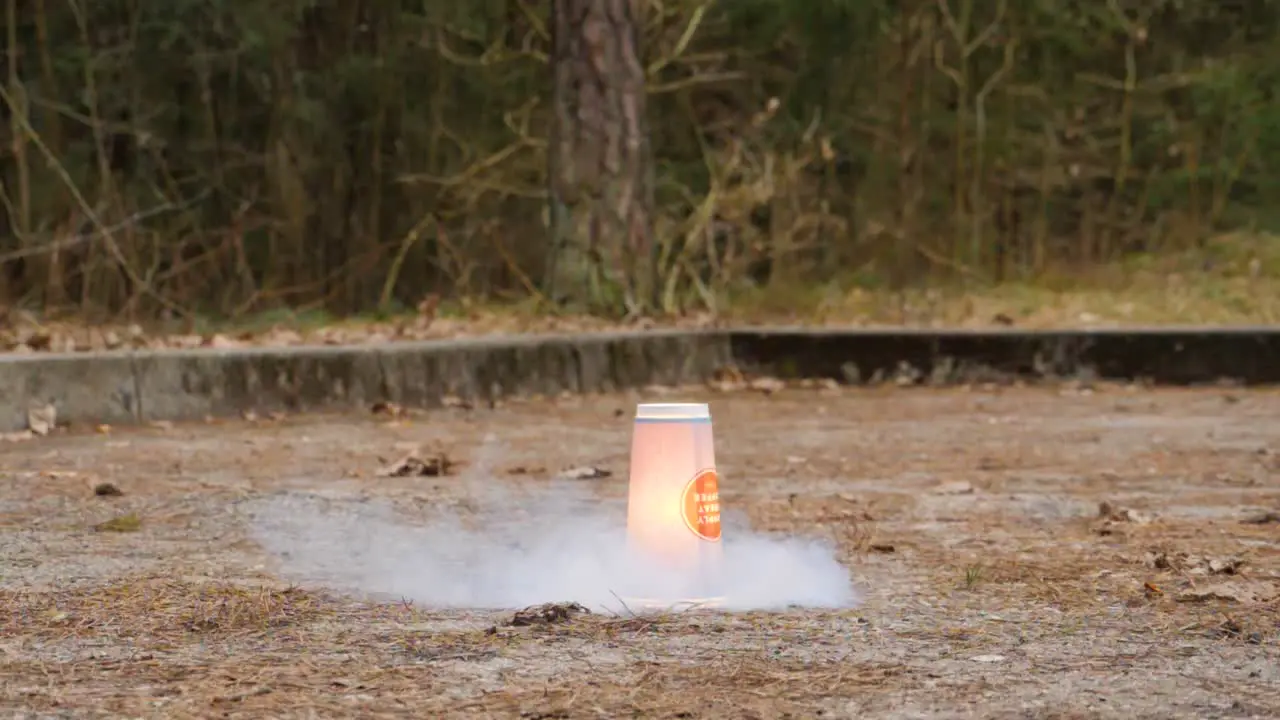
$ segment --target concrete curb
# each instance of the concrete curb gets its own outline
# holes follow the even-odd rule
[[[600,392],[662,384],[697,383],[727,365],[787,378],[822,377],[853,383],[904,375],[917,380],[943,383],[1012,377],[1081,376],[1115,379],[1143,379],[1162,384],[1196,384],[1228,379],[1247,384],[1280,383],[1280,329],[1267,328],[1098,331],[1029,331],[811,330],[792,328],[762,328],[736,331],[676,331],[470,339],[375,346],[311,347],[0,356],[0,432],[23,429],[29,403],[55,403],[60,422],[122,424],[233,415],[246,410],[291,412],[362,407],[381,399],[411,406],[436,406],[446,394],[477,399],[527,393]]]
[[[1194,385],[1228,380],[1244,384],[1268,384],[1280,382],[1280,327],[1251,328],[1164,328],[1152,329],[1032,331],[1000,330],[968,331],[896,330],[816,330],[776,328],[731,332],[731,354],[740,367],[785,377],[833,378],[849,383],[905,371],[938,382],[970,381],[998,377],[1087,377],[1117,380],[1139,380],[1166,385]]]
[[[479,398],[528,393],[601,392],[659,384],[702,382],[718,368],[732,363],[728,333],[690,333],[674,331],[421,342],[378,346],[315,347],[32,355],[0,357],[0,432],[26,428],[26,408],[32,403],[54,403],[60,422],[126,424],[159,420],[184,420],[233,415],[245,410],[290,412],[361,407],[382,399],[410,406],[438,406],[445,395]]]

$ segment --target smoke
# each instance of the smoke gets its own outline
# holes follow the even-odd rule
[[[407,598],[423,606],[490,609],[520,607],[547,602],[574,601],[589,607],[621,611],[632,590],[650,598],[688,598],[671,572],[632,556],[625,543],[625,502],[599,500],[581,480],[529,488],[491,481],[487,470],[495,445],[488,439],[470,473],[446,481],[461,483],[467,490],[467,512],[434,504],[429,512],[381,500],[290,492],[253,500],[249,508],[253,534],[262,547],[279,561],[281,574],[300,581],[319,582],[342,590]],[[857,600],[848,570],[836,560],[833,546],[814,539],[778,537],[752,532],[741,515],[724,514],[724,553],[720,591],[723,607],[737,610],[852,606]]]

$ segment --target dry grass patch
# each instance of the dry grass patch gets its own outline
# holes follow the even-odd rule
[[[784,717],[798,712],[802,718],[813,711],[813,697],[847,698],[868,696],[876,692],[898,691],[920,684],[907,667],[892,663],[812,663],[766,657],[763,652],[744,654],[714,652],[673,662],[638,662],[614,677],[604,677],[586,684],[571,676],[540,690],[506,691],[487,696],[465,707],[466,711],[514,717],[565,718],[609,716],[671,718],[691,718],[729,716],[748,718]]]
[[[961,560],[939,558],[932,574],[934,586],[944,594],[959,592],[976,597],[988,597],[1003,603],[1032,603],[1077,612],[1116,602],[1127,596],[1127,591],[1141,592],[1141,581],[1126,576],[1140,574],[1140,568],[1126,565],[1123,559],[1066,551],[1058,553],[1038,551],[1019,555],[990,555],[981,559]]]
[[[0,634],[47,638],[104,636],[154,640],[177,639],[190,635],[222,637],[264,632],[305,624],[332,610],[332,603],[316,594],[295,588],[281,589],[245,586],[221,582],[194,582],[154,578],[134,578],[93,589],[48,592],[0,591],[0,604],[7,610],[0,618]]]
[[[351,662],[317,662],[275,652],[263,653],[254,648],[244,648],[234,654],[218,656],[204,655],[196,662],[145,653],[117,659],[98,658],[74,663],[12,662],[0,664],[0,707],[64,716],[89,717],[161,717],[177,719],[219,717],[364,717],[375,703],[387,703],[399,708],[409,705],[417,710],[445,691],[428,665],[390,667],[366,655]]]

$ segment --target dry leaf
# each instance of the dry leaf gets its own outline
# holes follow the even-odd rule
[[[923,372],[912,365],[904,361],[900,361],[894,373],[892,382],[899,387],[907,387],[915,385],[919,383],[923,376]]]
[[[406,413],[403,407],[395,403],[387,401],[381,401],[374,403],[371,407],[371,413],[375,415],[395,418],[404,416]]]
[[[583,614],[591,614],[590,610],[577,603],[570,602],[568,603],[548,603],[541,605],[529,607],[516,612],[508,624],[515,627],[538,625],[555,624],[567,622],[575,616]]]
[[[447,395],[442,398],[442,403],[443,407],[469,410],[474,408],[474,404],[470,401],[453,395]]]
[[[1246,524],[1275,524],[1280,523],[1280,511],[1268,511],[1252,515],[1240,521]]]
[[[569,468],[558,473],[557,477],[561,479],[580,480],[609,478],[612,474],[611,471],[591,466]]]
[[[1228,581],[1189,589],[1179,594],[1178,602],[1204,602],[1214,600],[1234,602],[1250,605],[1268,602],[1280,596],[1280,590],[1270,583],[1255,581]]]
[[[434,293],[427,296],[419,302],[416,308],[418,314],[419,328],[427,328],[435,318],[440,301],[440,296]]]
[[[507,470],[507,474],[512,475],[533,475],[545,473],[545,468],[541,467],[537,467],[515,466]]]
[[[29,334],[19,343],[33,350],[38,351],[47,351],[53,349],[54,345],[54,334],[42,331],[37,331]]]
[[[1182,556],[1176,566],[1190,575],[1236,575],[1244,564],[1243,560],[1235,557],[1221,558],[1197,557]]]
[[[297,331],[279,326],[275,326],[259,341],[263,344],[270,346],[290,346],[299,345],[304,342],[304,338]],[[245,334],[240,339],[250,343],[254,338],[249,334]]]
[[[782,380],[776,378],[766,377],[752,379],[748,384],[748,388],[753,391],[760,392],[766,395],[771,395],[785,389],[786,385]]]
[[[1130,509],[1117,506],[1107,501],[1104,501],[1099,504],[1099,518],[1113,522],[1130,522],[1136,524],[1145,524],[1149,523],[1154,519],[1151,515]]]
[[[123,492],[118,487],[111,483],[107,482],[103,482],[95,485],[93,489],[94,495],[100,497],[118,497],[123,496]]]
[[[1243,559],[1236,557],[1224,557],[1218,558],[1189,556],[1185,553],[1147,552],[1143,558],[1143,563],[1149,567],[1161,570],[1176,570],[1186,572],[1192,575],[1236,575],[1245,563]]]
[[[1230,618],[1226,618],[1216,629],[1219,636],[1224,637],[1235,638],[1239,637],[1243,634],[1244,629],[1238,622]]]
[[[1204,559],[1204,568],[1211,574],[1217,574],[1236,575],[1244,562],[1241,558],[1231,557],[1229,558],[1208,558]]]
[[[52,403],[44,405],[33,405],[28,408],[27,421],[29,430],[35,434],[41,436],[48,435],[56,426],[57,409]]]
[[[722,392],[728,392],[743,389],[746,385],[745,377],[741,371],[735,366],[723,366],[716,369],[713,373],[708,385],[713,389]]]
[[[70,618],[70,614],[64,611],[60,611],[55,609],[46,610],[44,614],[50,623],[60,624],[65,622]]]
[[[204,346],[217,349],[233,349],[243,347],[245,343],[228,337],[222,334],[214,334],[202,342]]]
[[[382,477],[439,477],[449,475],[457,465],[442,451],[436,451],[425,454],[415,452],[409,454],[377,471],[375,476]]]
[[[997,458],[987,457],[982,457],[977,464],[977,469],[984,471],[991,471],[1003,469],[1006,464],[1003,460]]]

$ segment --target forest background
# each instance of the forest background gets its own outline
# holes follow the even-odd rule
[[[847,323],[1056,325],[1273,321],[1280,311],[1280,64],[1280,2],[1266,0],[825,0],[812,2],[648,0],[636,3],[606,41],[635,41],[642,73],[654,290],[646,315]],[[624,0],[397,2],[366,0],[6,0],[0,209],[0,315],[203,327],[411,315],[530,318],[569,313],[621,314],[617,303],[551,289],[557,192],[547,172],[559,102],[554,65],[591,44],[556,44],[554,28],[586,37],[593,29],[564,21],[569,11],[607,12]]]

